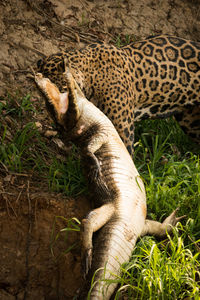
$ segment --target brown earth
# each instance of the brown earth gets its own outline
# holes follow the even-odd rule
[[[117,0],[87,0],[75,0],[71,1],[59,0],[0,0],[0,102],[8,92],[14,96],[17,91],[25,95],[31,93],[33,99],[39,99],[39,96],[32,82],[27,76],[31,65],[35,65],[36,61],[46,55],[51,54],[63,49],[80,48],[90,42],[101,40],[111,43],[121,43],[127,40],[134,41],[153,34],[168,33],[198,41],[200,37],[200,0],[159,0],[131,0],[127,1]],[[47,183],[38,178],[31,173],[21,174],[11,172],[0,161],[0,258],[0,300],[65,299],[72,299],[81,284],[80,247],[78,246],[66,254],[65,250],[73,244],[79,242],[79,234],[71,234],[66,241],[64,233],[60,234],[56,243],[52,245],[53,238],[67,223],[67,219],[74,217],[81,219],[89,209],[89,203],[85,198],[81,197],[74,199],[68,198],[61,194],[50,192]],[[42,120],[43,114],[33,116],[35,121]],[[12,122],[5,118],[5,124],[12,126]],[[66,220],[60,218],[55,216],[64,216]],[[25,118],[24,122],[29,121]]]

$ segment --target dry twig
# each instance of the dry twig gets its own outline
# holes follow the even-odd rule
[[[73,36],[70,37],[76,40],[77,40],[77,34],[79,37],[80,41],[86,42],[88,43],[95,42],[99,40],[99,38],[98,36],[87,32],[87,33],[80,32],[76,29],[74,29],[69,26],[61,24],[58,22],[52,19],[52,17],[45,12],[36,5],[33,1],[27,0],[29,6],[39,14],[43,16],[48,21],[57,26],[61,30],[62,34],[68,36],[64,31],[70,32]]]

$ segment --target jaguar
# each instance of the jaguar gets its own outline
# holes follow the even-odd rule
[[[80,50],[64,51],[51,55],[37,62],[37,71],[47,77],[58,86],[61,91],[65,89],[66,84],[63,76],[64,68],[64,60],[67,61],[68,66],[87,98],[106,114],[113,123],[131,155],[133,155],[134,149],[134,122],[149,118],[165,118],[173,115],[178,122],[185,133],[198,142],[200,139],[200,43],[169,35],[161,35],[148,38],[144,40],[135,42],[121,48],[102,42],[91,44]]]

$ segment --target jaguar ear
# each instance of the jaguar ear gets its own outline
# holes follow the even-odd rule
[[[57,69],[59,73],[61,73],[65,72],[65,64],[64,59],[58,64]]]

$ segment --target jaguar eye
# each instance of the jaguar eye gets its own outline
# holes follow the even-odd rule
[[[58,67],[58,72],[63,73],[65,71],[65,67],[63,59],[58,65],[57,69]]]
[[[37,68],[40,69],[41,68],[43,64],[43,60],[41,59],[40,58],[37,62]]]

